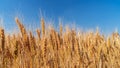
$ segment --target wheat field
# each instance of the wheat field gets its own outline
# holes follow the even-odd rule
[[[104,37],[104,35],[101,35],[97,29],[96,32],[78,32],[73,29],[67,28],[63,29],[63,25],[59,25],[59,31],[56,31],[53,27],[47,28],[45,27],[45,23],[43,17],[41,20],[41,28],[36,29],[36,36],[34,35],[32,31],[27,31],[23,24],[22,24],[18,18],[15,18],[16,23],[20,31],[19,33],[10,35],[5,34],[5,30],[2,28],[0,28],[0,68],[119,68],[120,66],[120,36],[117,32],[113,32],[110,36]]]

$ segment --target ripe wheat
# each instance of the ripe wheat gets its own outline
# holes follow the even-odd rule
[[[116,32],[114,32],[111,36],[107,37],[107,38],[100,34],[98,29],[96,32],[77,32],[73,29],[69,29],[67,26],[64,30],[62,25],[60,25],[58,33],[53,27],[51,28],[45,28],[45,22],[43,18],[41,20],[41,28],[38,28],[36,31],[36,37],[31,31],[29,32],[28,33],[24,26],[17,17],[15,20],[18,26],[20,31],[18,34],[8,35],[6,34],[4,29],[0,28],[0,68],[119,68],[120,66],[120,35]]]

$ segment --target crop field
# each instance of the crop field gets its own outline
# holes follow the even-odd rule
[[[79,31],[79,32],[73,29],[67,28],[68,27],[65,28],[61,25],[59,25],[59,29],[58,31],[54,28],[52,27],[46,28],[45,23],[43,17],[40,22],[41,26],[40,28],[36,29],[36,33],[35,34],[31,31],[26,30],[26,29],[22,23],[18,18],[15,18],[15,21],[19,29],[19,32],[15,34],[9,35],[5,33],[6,31],[2,28],[0,28],[0,68],[119,68],[120,66],[120,37],[119,33],[115,32],[114,32],[110,35],[106,37],[104,35],[100,34],[99,30],[97,30],[94,32],[89,32],[91,31],[85,32]]]

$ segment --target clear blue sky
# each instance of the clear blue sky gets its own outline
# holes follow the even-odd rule
[[[8,30],[14,29],[14,28],[16,25],[14,21],[15,16],[19,16],[22,21],[23,19],[23,21],[25,25],[30,24],[34,25],[34,23],[36,28],[40,23],[39,22],[41,15],[40,10],[42,11],[42,15],[47,19],[49,20],[53,20],[56,27],[57,24],[58,26],[58,20],[60,17],[63,21],[63,24],[68,24],[70,25],[74,23],[76,26],[84,29],[89,28],[87,29],[91,28],[95,29],[97,25],[103,32],[110,32],[114,31],[115,28],[119,28],[117,29],[120,30],[120,1],[118,0],[0,0],[0,18],[3,20],[5,29]]]

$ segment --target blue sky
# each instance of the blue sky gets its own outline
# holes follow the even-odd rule
[[[17,15],[27,27],[28,24],[29,28],[39,27],[40,25],[40,20],[41,16],[42,16],[47,20],[53,22],[55,27],[57,27],[59,18],[63,21],[63,25],[67,24],[73,26],[71,25],[75,24],[77,28],[88,29],[93,28],[91,29],[95,29],[97,26],[101,29],[100,30],[106,33],[112,32],[117,28],[119,31],[120,29],[120,1],[118,0],[0,0],[0,20],[4,21],[3,22],[4,28],[8,31],[10,31],[17,27],[14,19]],[[41,14],[42,11],[42,15]]]

